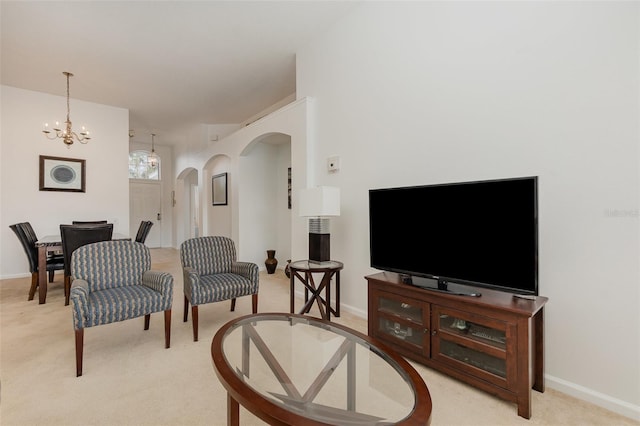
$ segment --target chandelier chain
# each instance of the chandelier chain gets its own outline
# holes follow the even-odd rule
[[[43,132],[47,138],[52,140],[61,139],[66,144],[69,149],[74,142],[74,140],[84,144],[86,144],[91,138],[88,131],[83,126],[81,132],[77,133],[72,130],[72,123],[70,119],[70,84],[69,79],[74,75],[71,73],[64,70],[63,75],[65,75],[67,80],[66,85],[66,93],[67,97],[66,101],[67,107],[67,114],[64,131],[60,126],[58,122],[56,122],[56,126],[50,131],[47,122],[44,126]]]

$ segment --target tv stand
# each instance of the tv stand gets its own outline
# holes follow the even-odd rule
[[[543,311],[548,298],[536,296],[534,300],[518,298],[509,293],[484,288],[482,297],[460,297],[449,292],[429,290],[405,283],[402,277],[396,273],[382,272],[367,277],[369,298],[368,303],[368,334],[388,344],[402,355],[506,400],[516,403],[518,415],[528,419],[531,415],[531,389],[544,392],[544,364]],[[467,287],[469,293],[475,292],[475,288]]]
[[[402,274],[398,274],[402,283],[410,285],[428,290],[446,293],[459,296],[481,297],[481,292],[476,291],[457,290],[449,287],[449,282],[442,278],[429,278]]]

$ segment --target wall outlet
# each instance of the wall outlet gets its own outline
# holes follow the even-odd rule
[[[334,157],[329,157],[327,160],[327,171],[331,173],[334,173],[340,170],[340,157],[338,156],[332,156]]]

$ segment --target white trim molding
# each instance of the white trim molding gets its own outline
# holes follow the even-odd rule
[[[640,406],[627,402],[593,390],[562,379],[546,374],[545,375],[546,384],[551,388],[577,398],[591,403],[637,421],[640,421]]]

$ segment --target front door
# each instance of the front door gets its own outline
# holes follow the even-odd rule
[[[159,182],[130,182],[130,235],[133,240],[137,233],[141,221],[150,221],[154,223],[145,242],[146,245],[153,248],[162,246],[161,197],[161,186]]]

